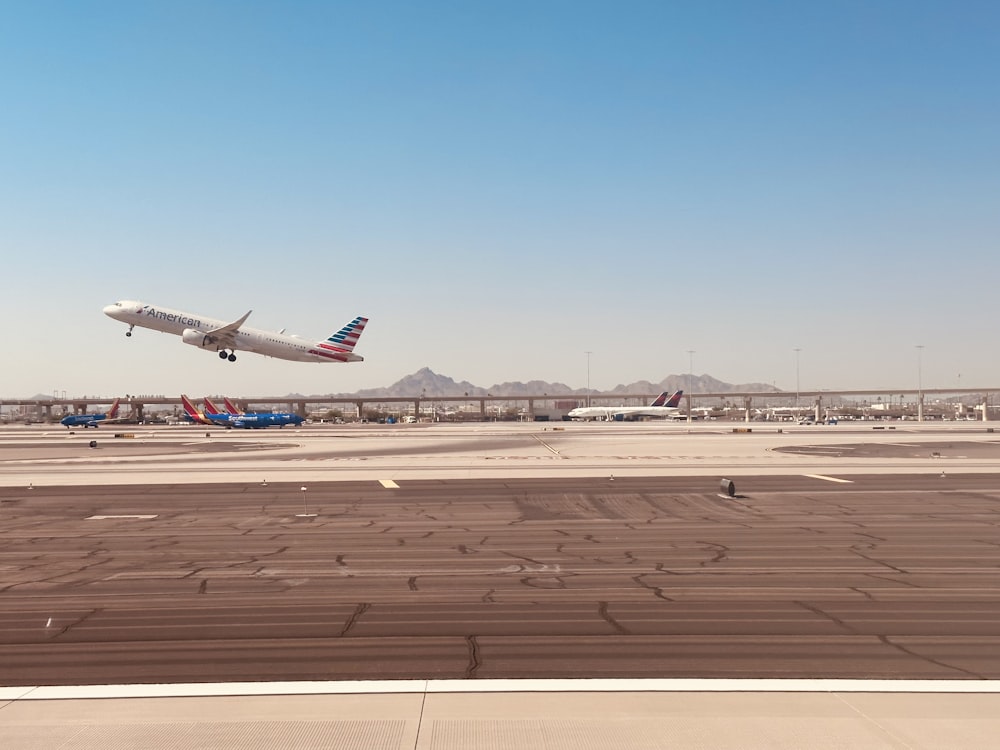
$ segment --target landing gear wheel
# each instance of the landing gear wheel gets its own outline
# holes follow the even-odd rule
[[[228,360],[231,362],[235,362],[236,361],[236,357],[235,354],[229,354],[228,356]]]
[[[225,359],[229,356],[227,351],[223,350],[219,351],[218,355],[220,359]]]

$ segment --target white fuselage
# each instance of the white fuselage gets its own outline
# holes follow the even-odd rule
[[[567,416],[572,419],[612,420],[619,416],[637,417],[641,416],[656,417],[667,417],[675,415],[680,411],[678,407],[651,406],[635,407],[625,407],[578,407],[568,412]]]
[[[139,301],[125,300],[105,307],[103,311],[110,317],[132,326],[136,326],[184,337],[186,331],[195,331],[205,334],[227,326],[229,322],[203,316],[198,314],[145,304]],[[293,335],[242,326],[235,332],[233,346],[225,347],[293,361],[321,362],[340,361],[363,361],[362,357],[351,352],[344,353],[342,358],[333,359],[319,352],[319,342],[315,342]]]

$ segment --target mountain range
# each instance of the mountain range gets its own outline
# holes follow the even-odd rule
[[[336,397],[357,396],[367,398],[390,397],[425,397],[484,396],[488,395],[518,397],[543,395],[556,396],[584,396],[588,392],[586,388],[572,388],[565,384],[535,380],[527,382],[506,382],[483,387],[433,372],[430,368],[424,367],[411,375],[407,375],[388,387],[365,389],[352,393],[327,394]],[[606,394],[650,394],[681,389],[693,393],[719,393],[741,391],[766,392],[782,392],[771,385],[759,383],[729,384],[708,375],[669,375],[659,382],[641,381],[618,385]],[[599,392],[591,388],[591,393]]]
[[[544,395],[552,396],[583,397],[589,391],[585,388],[572,388],[565,384],[534,380],[527,382],[505,382],[486,387],[477,386],[467,381],[456,381],[450,377],[433,372],[430,368],[426,367],[402,378],[390,386],[360,390],[352,393],[306,394],[297,393],[287,394],[289,398],[309,398],[312,394],[333,397],[359,397],[367,399],[385,397],[419,397],[430,398],[464,396],[508,396],[514,398]],[[669,375],[658,382],[642,380],[620,385],[609,391],[591,389],[590,393],[625,394],[652,394],[681,389],[693,393],[764,392],[782,393],[780,389],[761,383],[729,384],[708,375],[676,375]],[[31,399],[43,401],[53,398],[51,394],[37,394]]]

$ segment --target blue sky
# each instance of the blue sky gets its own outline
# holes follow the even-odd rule
[[[48,2],[3,4],[0,30],[0,228],[6,363],[0,372],[0,397],[136,393],[326,394],[388,385],[422,367],[482,386],[535,379],[585,386],[589,350],[591,386],[598,389],[686,372],[694,349],[694,370],[734,383],[763,382],[794,390],[797,346],[802,389],[916,386],[918,344],[924,386],[1000,384],[996,327],[1000,262],[1000,6],[991,2],[544,2]],[[160,333],[138,330],[131,340],[100,308],[127,298],[231,320],[253,308],[250,324],[323,338],[359,313],[372,319],[359,347],[364,364],[314,366],[245,355],[232,365]]]

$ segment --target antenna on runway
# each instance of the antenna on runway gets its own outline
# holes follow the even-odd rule
[[[307,507],[306,500],[307,486],[301,486],[300,490],[302,494],[303,502],[303,512],[300,514],[295,514],[299,517],[314,517],[318,514],[314,513],[309,513]]]

